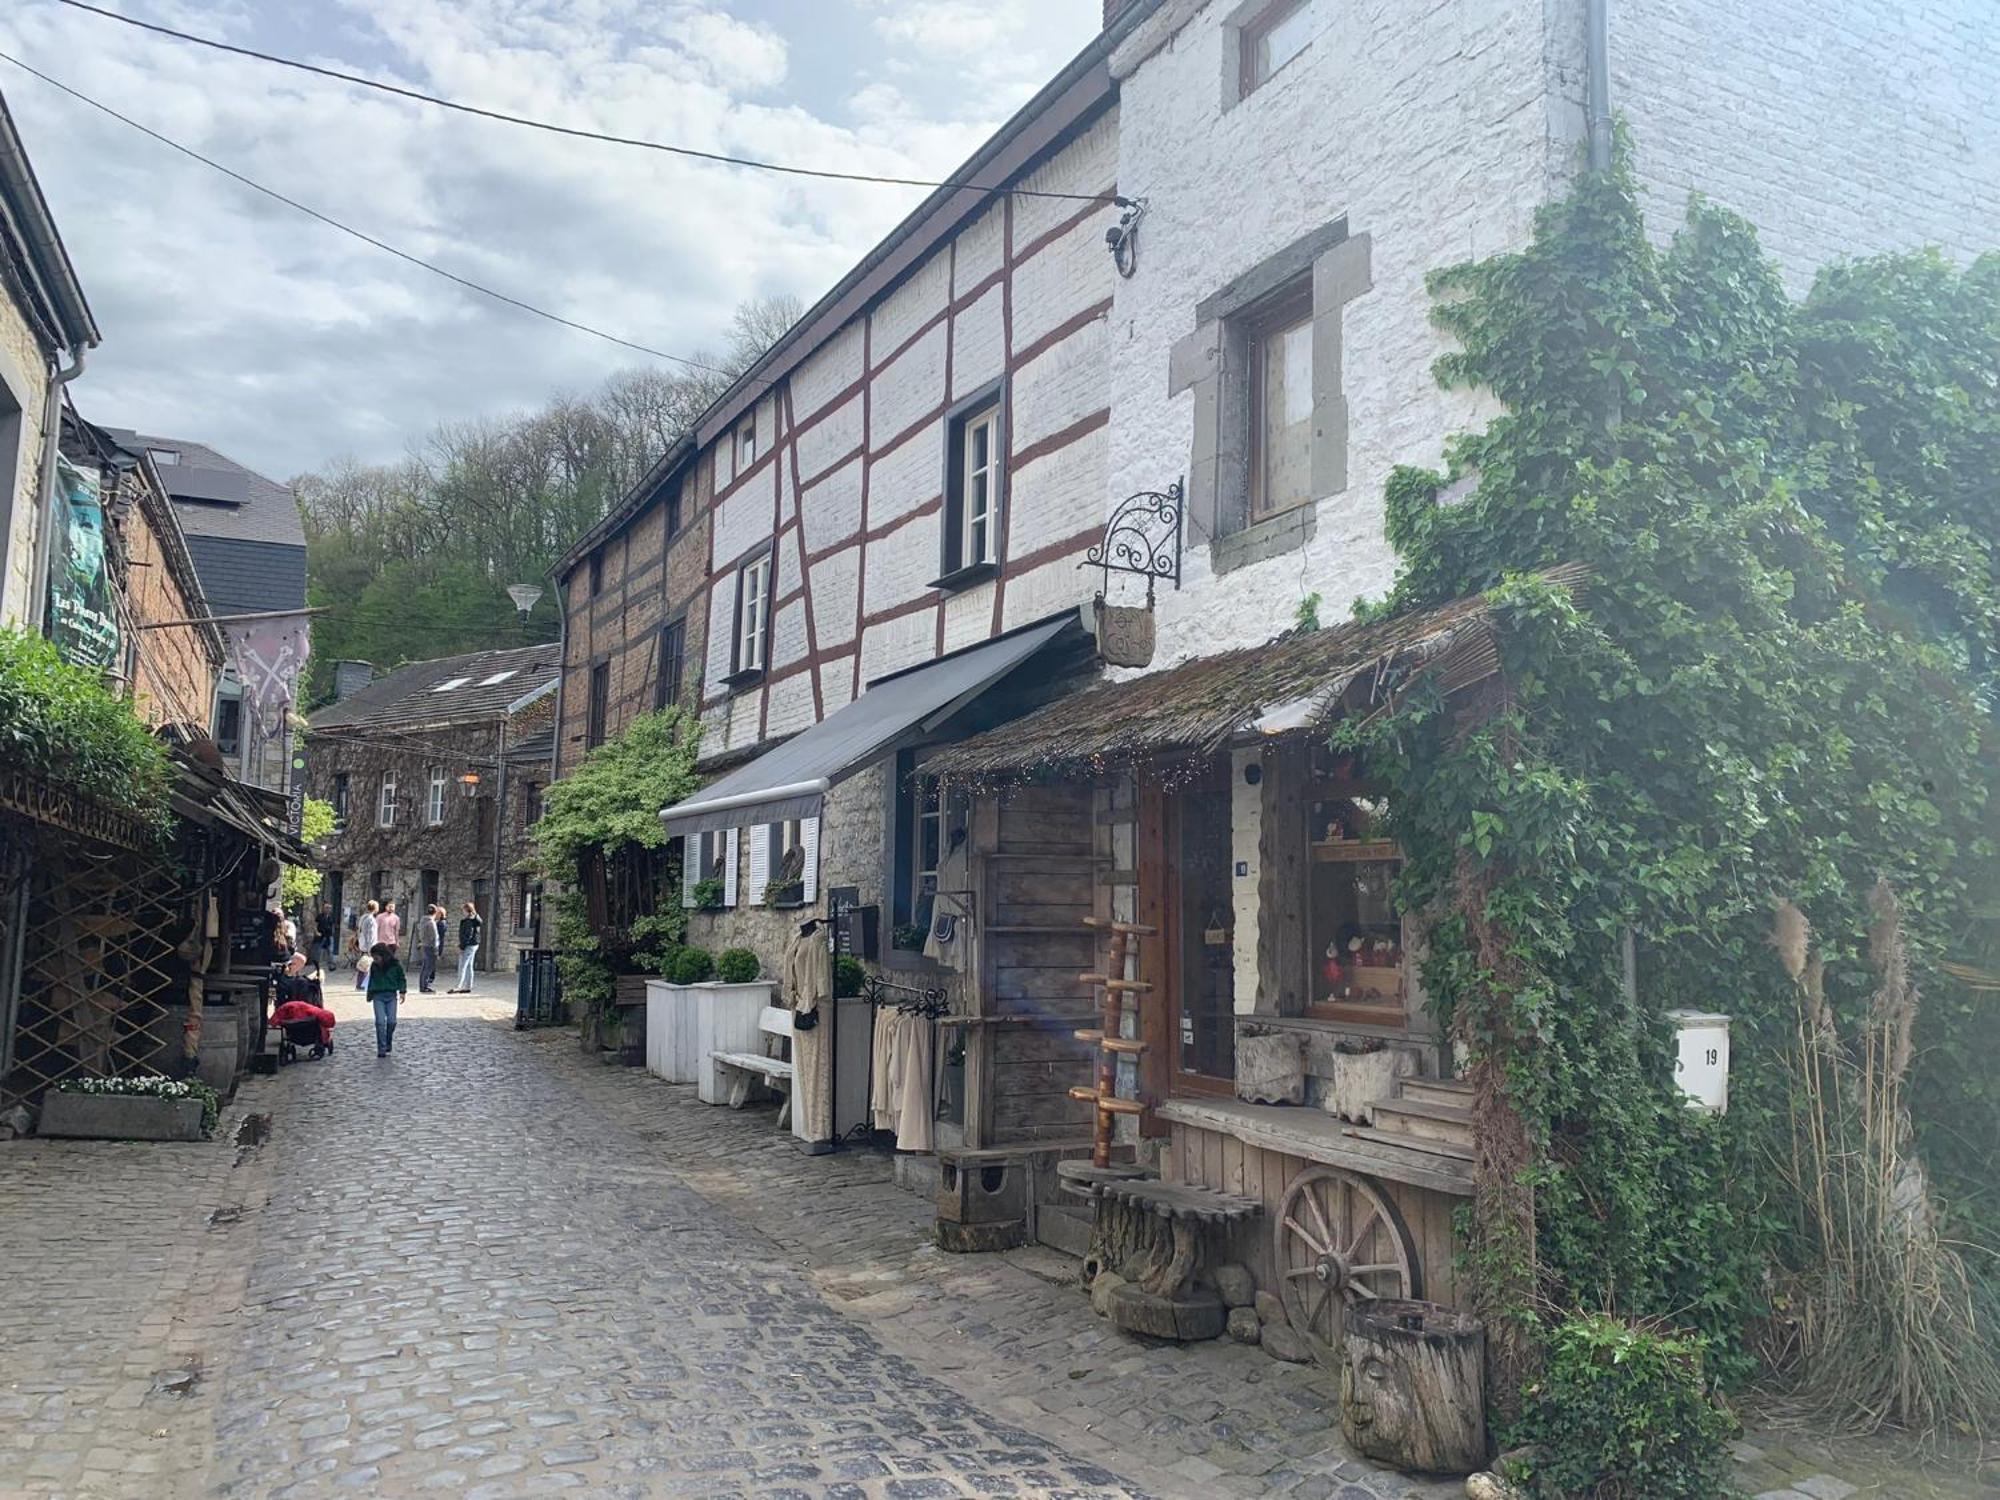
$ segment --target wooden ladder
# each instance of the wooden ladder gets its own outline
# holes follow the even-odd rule
[[[1123,1056],[1141,1057],[1148,1049],[1144,1042],[1120,1035],[1124,996],[1149,993],[1150,983],[1125,979],[1128,957],[1136,956],[1138,939],[1158,935],[1155,927],[1084,917],[1086,927],[1111,933],[1105,973],[1080,975],[1081,982],[1102,990],[1101,1027],[1074,1032],[1077,1039],[1094,1044],[1099,1050],[1095,1087],[1071,1087],[1069,1097],[1091,1103],[1094,1109],[1093,1165],[1109,1167],[1116,1115],[1142,1115],[1150,1104],[1143,1098],[1121,1098],[1116,1091],[1117,1058]]]

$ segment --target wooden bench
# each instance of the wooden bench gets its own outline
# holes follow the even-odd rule
[[[793,1063],[786,1058],[759,1053],[718,1052],[710,1053],[710,1064],[718,1070],[718,1078],[728,1082],[727,1104],[733,1109],[741,1109],[747,1103],[752,1086],[760,1082],[785,1096],[777,1120],[779,1130],[789,1128]],[[759,1032],[764,1038],[777,1040],[787,1052],[793,1033],[793,1013],[787,1008],[765,1007],[759,1016]]]

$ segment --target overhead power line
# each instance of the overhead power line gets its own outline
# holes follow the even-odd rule
[[[850,182],[936,189],[945,188],[1055,200],[1127,204],[1120,196],[991,186],[967,181],[923,179],[814,168],[714,152],[681,145],[567,126],[457,101],[369,77],[260,51],[150,22],[77,0],[60,0],[72,8],[165,37],[359,86],[469,115],[584,140],[650,150],[708,162],[787,175]]]
[[[258,182],[153,129],[66,84],[9,53],[0,50],[0,58],[63,93],[248,188],[355,239],[460,286],[547,321],[647,355],[732,380],[738,378],[732,371],[697,360],[665,352],[576,321],[472,280],[378,238]]]

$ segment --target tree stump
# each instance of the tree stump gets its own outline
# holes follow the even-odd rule
[[[1347,1309],[1342,1386],[1342,1434],[1356,1453],[1406,1472],[1464,1474],[1485,1467],[1484,1325],[1470,1316],[1433,1303],[1406,1299],[1380,1299],[1361,1302]]]

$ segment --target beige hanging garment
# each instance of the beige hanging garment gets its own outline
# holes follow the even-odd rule
[[[833,1135],[831,1015],[831,982],[830,955],[823,926],[816,925],[807,933],[794,933],[787,945],[784,961],[784,978],[787,1002],[796,1017],[792,1044],[794,1072],[792,1105],[795,1136],[808,1141],[826,1141]],[[812,1017],[810,1027],[798,1027],[798,1019]]]
[[[896,1036],[901,1018],[893,1008],[875,1010],[871,1044],[870,1111],[873,1128],[879,1131],[893,1131],[895,1123],[895,1088]]]
[[[936,1024],[929,1016],[902,1014],[895,1128],[898,1151],[929,1152],[935,1148],[933,1095]]]

